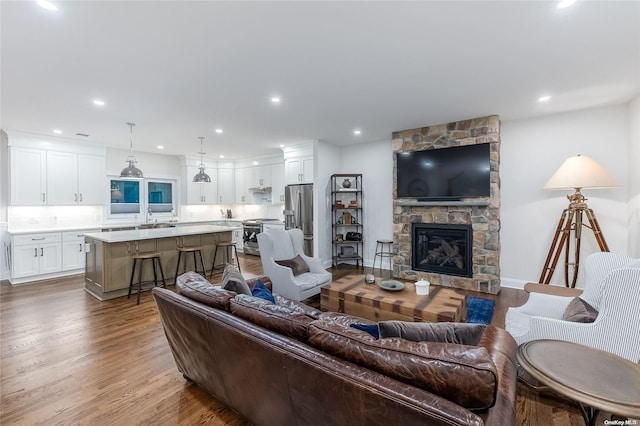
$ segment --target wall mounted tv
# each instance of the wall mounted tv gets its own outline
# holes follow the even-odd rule
[[[411,198],[420,201],[448,201],[459,200],[464,198],[489,197],[490,193],[490,143],[472,145],[396,153],[397,198]]]

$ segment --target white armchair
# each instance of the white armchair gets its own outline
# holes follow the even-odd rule
[[[554,339],[574,342],[610,352],[635,362],[640,361],[640,260],[614,253],[604,252],[591,254],[585,262],[586,283],[584,291],[569,295],[565,288],[557,288],[558,292],[566,295],[551,295],[555,287],[547,285],[544,293],[530,292],[528,301],[522,306],[508,309],[505,320],[505,328],[515,339],[518,344],[533,340],[544,339]],[[569,303],[577,294],[598,311],[597,319],[591,323],[582,323],[563,320],[563,315]]]
[[[324,269],[320,260],[306,256],[303,251],[304,236],[301,230],[297,229],[286,230],[276,229],[270,229],[257,235],[262,265],[264,274],[272,280],[273,292],[293,300],[300,301],[319,293],[321,286],[330,283],[332,279],[332,275]],[[276,261],[293,259],[297,255],[301,256],[309,267],[309,272],[294,276],[291,268],[277,264]]]

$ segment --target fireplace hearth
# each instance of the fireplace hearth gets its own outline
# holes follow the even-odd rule
[[[440,224],[412,223],[412,269],[418,271],[472,278],[472,227],[468,225]]]

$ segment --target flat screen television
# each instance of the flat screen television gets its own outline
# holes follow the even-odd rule
[[[420,201],[435,201],[458,200],[465,198],[490,197],[490,143],[463,146],[396,153],[397,198],[411,198]]]

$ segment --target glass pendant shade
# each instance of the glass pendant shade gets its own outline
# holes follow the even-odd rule
[[[130,128],[130,154],[126,161],[129,165],[122,170],[119,177],[126,178],[143,178],[143,172],[133,165],[137,163],[137,162],[133,153],[133,145],[132,130],[135,123],[126,123]]]
[[[203,150],[203,143],[204,137],[199,137],[200,141],[201,148],[199,153],[201,157],[199,168],[199,172],[194,176],[192,181],[195,183],[211,183],[212,181],[209,175],[205,171],[205,167],[203,161],[203,155],[206,154]]]

